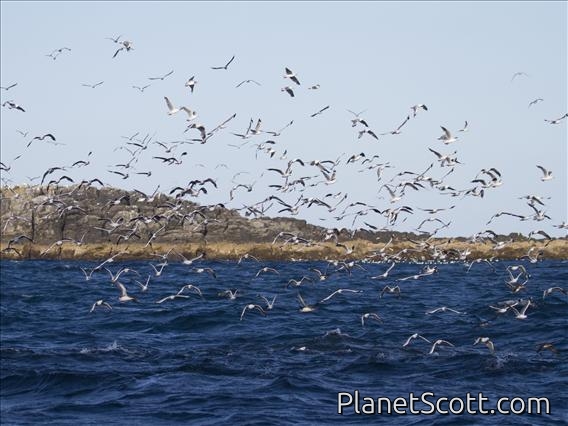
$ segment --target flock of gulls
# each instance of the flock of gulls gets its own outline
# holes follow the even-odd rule
[[[250,118],[245,129],[231,128],[237,112],[213,125],[205,125],[196,109],[179,103],[180,98],[189,99],[201,87],[194,74],[180,88],[185,94],[163,96],[164,115],[183,116],[185,129],[180,127],[181,141],[166,141],[140,132],[122,137],[123,142],[114,150],[126,158],[108,168],[107,172],[124,180],[158,175],[156,170],[138,168],[141,159],[150,159],[162,167],[180,167],[175,173],[184,174],[184,159],[194,143],[205,144],[222,135],[230,140],[226,147],[251,150],[251,159],[261,156],[275,163],[254,180],[246,180],[249,170],[235,172],[221,203],[196,207],[185,202],[213,191],[220,192],[220,182],[214,177],[203,178],[160,192],[160,184],[151,195],[137,189],[138,199],[129,201],[139,205],[152,206],[154,214],[126,218],[114,214],[128,197],[127,192],[106,204],[100,226],[87,230],[81,239],[63,238],[53,242],[42,252],[42,256],[67,244],[81,245],[90,232],[103,233],[114,239],[116,252],[96,266],[81,268],[87,282],[94,277],[108,277],[108,297],[90,302],[85,310],[95,315],[103,311],[112,312],[117,303],[190,303],[212,297],[192,282],[167,292],[156,289],[152,282],[160,276],[163,283],[171,264],[185,265],[192,274],[205,274],[212,283],[218,280],[216,272],[207,264],[206,250],[190,258],[173,248],[165,253],[153,253],[157,261],[149,263],[147,272],[124,266],[114,267],[128,251],[124,246],[133,241],[152,248],[168,230],[170,223],[184,224],[201,231],[206,242],[207,226],[215,221],[210,212],[237,205],[239,192],[254,193],[262,184],[271,193],[254,203],[233,207],[246,217],[263,217],[269,214],[295,216],[308,209],[318,209],[331,215],[335,221],[350,220],[351,228],[377,232],[389,232],[412,216],[419,218],[414,230],[422,237],[409,248],[393,251],[395,237],[358,260],[353,258],[355,247],[345,244],[345,235],[353,231],[331,227],[317,240],[283,231],[274,236],[273,246],[311,246],[330,242],[344,251],[341,258],[330,260],[324,270],[309,268],[302,277],[281,277],[284,290],[251,298],[243,288],[228,288],[216,293],[216,297],[240,304],[238,321],[249,321],[253,315],[266,316],[277,308],[281,297],[296,297],[299,314],[310,314],[327,305],[364,292],[356,288],[330,288],[327,296],[309,304],[304,297],[316,287],[326,286],[329,276],[358,274],[377,283],[376,301],[403,299],[408,286],[415,282],[428,280],[430,286],[445,262],[463,263],[465,274],[478,265],[486,265],[497,272],[499,252],[514,241],[499,241],[498,235],[490,229],[481,230],[470,237],[468,243],[491,242],[494,256],[472,259],[469,247],[462,250],[448,248],[450,240],[441,243],[436,234],[452,225],[444,216],[466,197],[483,198],[486,192],[496,190],[505,183],[503,173],[493,165],[488,165],[462,184],[447,182],[462,164],[457,151],[448,152],[447,145],[458,146],[470,130],[468,121],[455,131],[443,125],[435,146],[423,148],[425,158],[432,155],[422,170],[398,170],[391,162],[364,152],[332,158],[303,158],[291,156],[287,149],[281,149],[278,140],[296,121],[291,120],[278,130],[267,129],[261,117]],[[497,317],[528,321],[535,310],[545,309],[547,299],[568,296],[566,288],[552,285],[539,296],[531,289],[529,265],[539,262],[552,237],[538,225],[551,219],[546,209],[549,198],[539,194],[517,194],[523,205],[522,210],[496,212],[486,221],[487,226],[502,217],[534,223],[535,228],[529,235],[530,247],[525,256],[500,271],[508,276],[502,285],[506,300],[493,301],[486,307]],[[32,208],[38,216],[56,218],[89,214],[88,208],[79,205],[73,198],[93,187],[99,189],[106,186],[104,177],[85,177],[93,151],[72,163],[51,166],[29,181],[43,190],[43,201]],[[427,104],[417,103],[401,114],[400,124],[382,132],[373,128],[367,112],[345,109],[345,127],[352,127],[355,143],[364,138],[376,144],[398,135],[430,112]],[[33,158],[33,150],[37,144],[61,145],[54,131],[36,135],[17,130],[24,141],[22,154],[0,163],[3,185],[2,198],[17,197],[10,175],[22,157]],[[356,168],[359,173],[371,174],[378,190],[377,205],[351,199],[349,193],[332,190],[345,168]],[[249,252],[236,261],[234,267],[250,268],[250,280],[261,280],[268,275],[280,276],[280,271],[263,263]],[[425,190],[456,201],[443,207],[412,206],[405,203],[406,194]],[[427,342],[430,355],[454,347],[453,342],[416,333],[400,344],[404,348]],[[134,43],[119,36],[109,38],[109,60],[118,61],[136,53]],[[280,88],[283,96],[294,98],[303,87],[299,75],[291,67],[283,66],[283,78],[287,83]],[[20,246],[34,242],[31,236],[23,234],[12,237],[2,252],[20,254]],[[378,312],[359,312],[360,327],[378,326],[387,320]],[[545,186],[555,175],[544,164],[533,164],[534,178]],[[486,335],[472,336],[472,345],[484,345],[490,353],[498,352],[499,344]],[[174,69],[161,75],[148,77],[148,84],[131,86],[140,93],[172,76]],[[209,69],[216,73],[230,73],[239,58],[234,55]],[[435,306],[424,315],[464,315],[459,307]],[[416,272],[409,276],[396,276],[397,265],[406,260],[416,264]],[[29,106],[22,106],[14,99],[2,100],[2,106],[16,114],[25,114]],[[255,75],[235,83],[235,90],[264,86]],[[45,55],[52,61],[74,53],[70,47],[60,47]],[[305,115],[306,120],[316,119],[334,107],[326,105]],[[6,218],[2,232],[11,224],[29,222],[29,218],[12,215]],[[553,342],[535,342],[537,351],[557,352]],[[543,118],[543,125],[558,125],[566,120],[568,113],[554,118]],[[370,262],[385,265],[385,271],[375,276],[368,272]],[[0,87],[3,94],[17,95],[19,82]],[[87,89],[100,90],[105,81],[80,84]],[[535,111],[544,100],[537,98],[528,102],[528,107]],[[530,78],[526,73],[516,72],[511,79]],[[308,91],[320,91],[320,83],[307,86]],[[568,225],[565,221],[552,226],[566,231]],[[211,172],[229,165],[219,164]]]

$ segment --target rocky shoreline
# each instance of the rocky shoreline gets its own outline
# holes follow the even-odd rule
[[[380,261],[385,259],[425,261],[470,261],[481,258],[516,259],[527,257],[533,261],[541,259],[568,259],[568,242],[567,238],[555,239],[529,239],[519,234],[506,236],[484,235],[475,240],[463,238],[439,239],[424,235],[386,231],[375,232],[364,229],[353,231],[322,228],[297,219],[257,217],[255,212],[245,211],[244,215],[220,205],[202,206],[187,200],[159,195],[148,197],[138,192],[117,189],[75,185],[68,187],[3,187],[1,191],[1,212],[2,226],[0,259],[71,259],[94,260],[103,259],[119,253],[121,259],[153,259],[170,251],[188,257],[203,253],[210,259],[238,259],[247,253],[262,260],[355,260]]]

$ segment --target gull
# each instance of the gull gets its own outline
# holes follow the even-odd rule
[[[316,310],[316,308],[315,306],[311,306],[306,303],[300,293],[299,292],[297,298],[301,306],[300,311],[300,312],[305,313],[307,313],[312,312]]]
[[[387,285],[387,286],[384,287],[380,294],[380,298],[382,298],[384,293],[390,294],[394,294],[398,297],[400,297],[400,288],[398,285],[394,287],[391,287]]]
[[[349,109],[347,109],[347,111],[354,115],[357,118],[362,114],[367,111],[367,109],[363,110],[358,113],[355,112]]]
[[[175,252],[183,259],[182,262],[185,265],[192,265],[193,263],[194,262],[203,258],[204,257],[204,253],[202,253],[199,255],[191,259],[188,259],[178,252]]]
[[[363,138],[361,137],[365,134],[369,134],[370,135],[377,140],[378,140],[378,136],[371,130],[369,130],[365,129],[358,132],[358,139]]]
[[[167,77],[174,73],[174,70],[173,70],[160,77],[153,77],[147,78],[150,80],[160,80],[162,81]]]
[[[407,346],[415,339],[419,338],[423,340],[428,343],[432,343],[431,341],[422,336],[417,333],[411,335],[402,346],[402,347],[406,347]]]
[[[394,268],[395,264],[395,262],[393,262],[387,270],[382,274],[377,276],[371,277],[371,279],[382,279],[387,278],[388,275],[390,271]]]
[[[438,339],[433,344],[431,349],[429,353],[430,354],[434,353],[435,350],[438,345],[445,345],[449,346],[454,347],[454,345],[446,340]]]
[[[535,166],[540,169],[542,171],[543,175],[543,176],[541,179],[541,181],[547,181],[553,179],[552,172],[539,165]]]
[[[320,84],[317,84],[313,85],[307,88],[310,90],[316,90],[320,88]]]
[[[291,97],[295,97],[294,93],[291,87],[290,86],[286,86],[282,88],[281,87],[281,91],[284,91],[288,93]]]
[[[247,304],[243,309],[240,318],[241,322],[243,318],[246,311],[249,310],[255,310],[259,311],[264,317],[266,314],[266,313],[262,307],[256,304]]]
[[[297,287],[301,285],[304,281],[308,281],[313,283],[313,280],[310,278],[306,276],[303,276],[299,281],[294,279],[290,279],[287,284],[286,287],[293,286]]]
[[[535,240],[537,239],[532,237],[535,235],[540,235],[544,237],[547,240],[551,241],[552,239],[552,237],[542,230],[538,230],[536,231],[532,231],[528,234],[528,238],[531,239],[535,239]],[[546,245],[545,246],[546,248]]]
[[[128,51],[133,50],[133,46],[132,48],[133,43],[129,41],[126,40],[121,42],[122,46],[114,53],[113,58],[115,58],[118,54],[120,52],[126,49],[126,51]]]
[[[516,316],[516,319],[526,319],[527,317],[526,312],[528,308],[531,304],[530,300],[527,300],[520,313],[514,306],[510,306],[510,309],[514,311]]]
[[[117,282],[119,278],[123,273],[127,273],[131,271],[139,275],[138,272],[129,268],[124,268],[120,269],[114,276],[113,274],[109,269],[105,267],[104,269],[109,273],[111,280],[112,284],[113,283]]]
[[[381,135],[385,135],[389,134],[393,135],[397,135],[401,133],[400,129],[410,120],[410,116],[407,116],[404,120],[395,130],[384,133],[381,133]]]
[[[536,99],[535,99],[528,104],[529,109],[532,105],[538,104],[536,103],[541,102],[545,100],[542,98],[538,98]]]
[[[19,83],[16,83],[12,84],[8,86],[0,86],[0,89],[7,90],[5,91],[9,90],[17,85]]]
[[[228,298],[231,300],[235,300],[237,296],[238,290],[239,289],[236,289],[233,291],[229,289],[222,292],[218,293],[219,296],[223,296]]]
[[[100,307],[108,308],[106,309],[108,310],[112,310],[112,306],[107,302],[106,302],[102,299],[100,299],[93,304],[91,309],[90,309],[89,313],[92,313],[96,309]]]
[[[105,82],[104,81],[100,81],[100,82],[93,84],[88,84],[82,83],[82,86],[87,87],[93,88],[93,89],[100,85],[101,85]]]
[[[310,271],[315,272],[318,276],[319,281],[324,281],[331,275],[327,274],[327,269],[326,272],[322,272],[318,269],[314,268],[310,268]]]
[[[417,274],[410,276],[402,278],[399,278],[395,281],[404,281],[412,279],[417,280],[422,277],[433,275],[430,273],[419,273],[421,274]]]
[[[523,72],[515,72],[512,77],[511,79],[511,83],[516,77],[522,76],[529,77],[529,75],[527,73]]]
[[[150,281],[151,275],[148,275],[147,279],[145,283],[141,283],[140,281],[135,280],[135,281],[140,287],[142,292],[146,292],[148,290],[148,286]]]
[[[262,295],[258,296],[261,297],[265,302],[267,306],[266,305],[266,310],[272,310],[274,306],[274,304],[277,298],[277,295],[275,295],[271,301],[266,297]]]
[[[347,255],[352,254],[355,248],[354,244],[352,247],[348,247],[345,245],[340,243],[336,243],[336,247],[342,247],[345,251],[345,255]]]
[[[383,321],[378,314],[374,313],[366,313],[361,315],[361,323],[364,328],[365,324],[365,320],[372,319],[379,322],[383,322]]]
[[[172,115],[178,113],[178,112],[183,110],[184,111],[188,114],[189,118],[188,120],[194,119],[196,116],[195,112],[191,111],[187,107],[183,106],[179,108],[176,108],[169,99],[168,97],[164,97],[165,100],[169,111],[168,110],[168,115]]]
[[[330,299],[337,294],[342,294],[345,292],[357,293],[361,293],[363,291],[359,290],[355,290],[347,289],[340,288],[332,293],[328,296],[321,300],[319,303],[321,303],[325,302]]]
[[[445,144],[448,144],[456,141],[457,139],[458,141],[458,137],[456,137],[452,136],[450,131],[444,127],[443,126],[439,126],[443,129],[444,134],[438,138],[438,140],[442,140]]]
[[[51,139],[52,142],[46,141],[49,143],[55,144],[56,139],[54,135],[50,133],[40,136],[36,136],[28,143],[26,147],[28,147],[32,144],[34,140],[38,140],[42,141],[46,138]]]
[[[185,87],[189,87],[191,91],[192,94],[195,86],[197,82],[197,80],[195,80],[195,76],[192,76],[192,77],[188,79],[189,80],[185,83]]]
[[[489,305],[489,307],[496,311],[497,314],[503,314],[507,312],[510,308],[517,305],[519,303],[517,302],[513,303],[515,304],[510,305],[508,304],[502,307],[497,307]]]
[[[16,109],[20,111],[25,112],[25,109],[19,105],[12,101],[4,101],[6,102],[2,103],[2,107],[6,107],[6,106],[10,109]]]
[[[556,354],[558,354],[558,351],[552,343],[546,342],[545,343],[541,343],[537,345],[537,347],[536,352],[539,353],[544,350],[548,350]]]
[[[123,36],[121,35],[117,36],[119,37],[107,37],[104,39],[112,40],[114,43],[118,44],[120,39]]]
[[[329,105],[325,107],[314,113],[310,115],[311,118],[316,117],[316,116],[321,114],[325,111],[331,107]]]
[[[189,296],[181,294],[177,294],[173,295],[170,295],[163,298],[155,302],[158,304],[160,304],[166,301],[171,301],[176,299],[181,298],[187,299],[190,298]]]
[[[543,295],[543,299],[547,296],[554,292],[560,292],[568,296],[568,291],[561,287],[555,286],[557,287],[552,287],[545,290],[544,289]]]
[[[458,132],[464,132],[468,131],[468,121],[466,120],[463,128],[458,130]]]
[[[238,84],[237,84],[236,88],[238,88],[242,85],[244,84],[253,83],[259,86],[261,86],[261,84],[254,80],[250,79],[247,79],[242,81]]]
[[[211,69],[218,70],[222,69],[227,70],[228,67],[235,58],[235,55],[233,55],[231,59],[223,66],[217,67],[211,67]]]
[[[444,307],[437,308],[433,310],[429,311],[426,312],[426,315],[435,314],[433,313],[442,312],[446,312],[448,311],[453,312],[459,314],[464,314],[464,312],[460,312],[450,308],[443,306]]]
[[[293,124],[294,122],[292,119],[291,121],[284,126],[284,127],[277,131],[266,131],[264,132],[272,135],[272,136],[276,137],[280,136],[283,130],[284,130]]]
[[[197,273],[204,273],[204,272],[216,279],[217,277],[216,272],[211,268],[193,268],[193,271]]]
[[[261,273],[265,273],[269,272],[277,274],[279,274],[279,273],[276,269],[268,267],[263,267],[256,273],[255,278],[259,276]]]
[[[39,255],[42,256],[43,256],[49,252],[52,248],[56,246],[59,247],[60,252],[61,252],[63,243],[67,242],[71,242],[75,241],[69,238],[65,238],[61,240],[59,240],[53,243],[45,250]]]
[[[366,121],[365,120],[358,117],[353,118],[355,119],[351,119],[352,127],[354,127],[359,123],[360,123],[366,127],[369,127]]]
[[[245,253],[245,254],[241,256],[237,262],[237,265],[240,265],[243,260],[252,259],[257,262],[259,262],[259,260],[254,256],[248,253]]]
[[[201,144],[205,144],[207,142],[208,138],[205,127],[200,124],[192,123],[187,127],[186,132],[190,129],[195,129],[199,131],[200,133],[200,138],[198,139],[192,139],[192,141],[200,141]],[[190,116],[191,117],[186,120],[189,121],[193,119],[198,115],[196,113],[191,111],[187,110]]]
[[[59,55],[65,51],[71,51],[71,49],[67,47],[61,47],[63,48],[56,49],[52,52],[49,54],[44,56],[50,57],[54,60],[56,60]]]
[[[121,255],[126,253],[126,249],[115,254],[108,258],[100,264],[93,269],[93,273],[96,270],[100,270],[105,264],[114,262],[115,258]]]
[[[20,241],[25,240],[29,241],[29,242],[33,243],[33,240],[29,237],[25,235],[20,235],[12,239],[8,242],[8,247],[10,247],[14,244],[18,244]]]
[[[145,89],[151,86],[151,84],[146,85],[141,87],[139,86],[132,86],[132,88],[134,88],[138,90],[142,93],[143,93]]]
[[[161,276],[162,273],[164,268],[168,265],[167,261],[159,264],[157,265],[161,268],[159,269],[157,269],[151,262],[150,265],[153,269],[155,272],[155,276],[157,277]]]
[[[390,203],[394,203],[401,200],[402,198],[403,193],[402,192],[400,196],[397,196],[395,192],[391,189],[389,185],[385,184],[383,185],[382,185],[380,189],[381,189],[384,187],[386,188],[390,195],[391,196]]]
[[[412,105],[411,109],[413,113],[413,118],[416,117],[417,113],[417,112],[419,109],[423,109],[424,111],[428,111],[428,109],[426,105],[422,104],[418,104],[413,106]]]
[[[494,345],[492,341],[491,341],[489,337],[478,337],[473,344],[474,345],[481,343],[485,344],[492,354],[495,352]]]
[[[567,117],[568,117],[568,112],[561,117],[557,119],[550,120],[546,119],[544,121],[549,123],[550,124],[558,124],[564,119]]]
[[[286,66],[285,71],[285,73],[284,78],[288,78],[298,85],[300,85],[300,83],[295,73],[288,68]]]
[[[191,284],[188,284],[181,287],[182,288],[178,291],[177,295],[181,295],[186,289],[190,291],[192,291],[196,294],[197,294],[201,297],[203,297],[201,290],[196,286]]]
[[[134,297],[129,296],[126,289],[124,285],[118,281],[114,284],[118,287],[121,292],[121,294],[118,299],[121,302],[136,301],[138,300]]]

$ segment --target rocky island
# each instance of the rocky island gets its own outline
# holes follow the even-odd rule
[[[303,220],[291,218],[271,218],[262,216],[262,212],[251,209],[241,212],[218,205],[202,206],[186,199],[159,194],[151,197],[139,192],[81,184],[65,187],[25,186],[3,187],[1,191],[1,257],[5,259],[74,259],[95,260],[119,254],[121,259],[155,259],[157,255],[173,253],[187,258],[204,253],[209,259],[237,259],[247,254],[263,260],[353,260],[382,261],[386,256],[390,259],[424,261],[474,261],[478,259],[516,259],[525,257],[534,263],[542,258],[568,259],[568,240],[564,238],[553,239],[539,233],[529,238],[520,234],[496,235],[488,231],[469,238],[435,238],[431,235],[367,229],[328,229],[310,224]]]

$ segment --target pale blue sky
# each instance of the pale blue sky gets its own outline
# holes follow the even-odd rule
[[[551,198],[545,208],[552,221],[534,222],[503,216],[488,227],[498,232],[544,230],[555,235],[566,235],[551,225],[567,220],[567,120],[552,126],[543,120],[559,118],[567,111],[567,4],[563,2],[493,2],[289,3],[226,2],[222,3],[1,2],[1,86],[18,83],[16,87],[0,93],[2,101],[12,100],[26,108],[25,112],[1,108],[1,160],[13,168],[1,176],[20,184],[54,166],[70,165],[92,151],[91,166],[66,170],[76,180],[97,177],[110,185],[151,191],[159,184],[163,192],[194,179],[214,177],[220,186],[196,200],[202,203],[226,202],[229,207],[241,207],[275,194],[293,204],[301,193],[276,193],[267,185],[281,183],[282,179],[267,167],[285,168],[287,160],[277,159],[285,149],[289,159],[335,159],[345,153],[337,170],[337,183],[308,188],[303,196],[321,197],[330,192],[349,192],[348,202],[362,201],[382,209],[402,205],[425,208],[442,208],[455,204],[457,208],[438,216],[453,223],[444,235],[469,235],[488,228],[485,224],[494,213],[505,210],[523,215],[534,213],[519,196],[533,194]],[[185,116],[168,116],[164,96],[199,113],[198,122],[211,129],[235,112],[238,117],[205,144],[181,145],[175,154],[188,153],[180,166],[167,166],[152,158],[164,151],[155,144],[145,151],[135,168],[140,171],[152,170],[152,176],[132,175],[127,181],[106,171],[128,159],[127,152],[113,150],[125,142],[121,135],[149,134],[161,142],[178,141],[196,133],[184,134]],[[438,179],[449,169],[440,168],[427,147],[446,154],[456,150],[462,163],[444,182],[457,189],[473,188],[470,182],[482,168],[497,167],[502,173],[504,185],[486,191],[485,199],[449,197],[429,188],[416,192],[408,189],[402,202],[391,205],[377,189],[401,170],[422,171],[433,161],[436,165],[427,174]],[[376,134],[395,129],[418,102],[429,106],[403,128],[400,135],[381,136],[379,143],[367,135],[359,140],[346,109],[367,110],[363,116]],[[230,132],[243,133],[250,119],[262,118],[264,130],[277,130],[293,119],[295,123],[277,138],[264,134],[253,137],[241,150],[228,145],[242,142]],[[374,170],[359,174],[360,166],[344,163],[350,155],[362,152],[394,165],[378,183]],[[327,227],[350,226],[352,218],[338,222],[324,208],[302,209],[297,217]],[[439,140],[441,124],[456,133],[467,119],[471,129],[447,147]],[[239,183],[257,182],[252,192],[239,191],[235,200],[229,202],[232,175],[243,170]],[[134,43],[134,49],[112,58],[117,46],[104,38],[120,35]],[[254,144],[275,138],[277,154],[271,159],[261,152],[256,159]],[[52,132],[65,147],[35,141],[29,149],[25,148],[31,137]],[[418,211],[393,229],[412,230],[428,215]],[[292,178],[321,175],[316,167],[294,167]],[[373,214],[362,217],[354,226],[363,226],[363,220],[380,227],[387,225],[384,217]],[[285,66],[296,72],[302,84],[298,87],[283,77]],[[537,163],[553,171],[554,180],[541,182]],[[63,46],[73,49],[53,60],[44,55]],[[194,74],[198,82],[193,95],[183,84]],[[209,67],[223,65],[233,54],[237,56],[227,70],[213,71]],[[163,81],[149,82],[148,77],[163,75],[171,70],[175,72]],[[234,87],[243,79],[253,79],[263,84]],[[297,95],[292,99],[280,89],[292,85]],[[308,116],[328,104],[330,109],[314,119]],[[153,83],[143,94],[131,88]],[[80,84],[105,82],[93,90]],[[541,97],[544,101],[528,108],[529,101]],[[515,71],[529,74],[510,81]],[[24,139],[17,129],[30,132]],[[319,90],[306,89],[317,82]],[[214,167],[223,162],[229,169]]]

